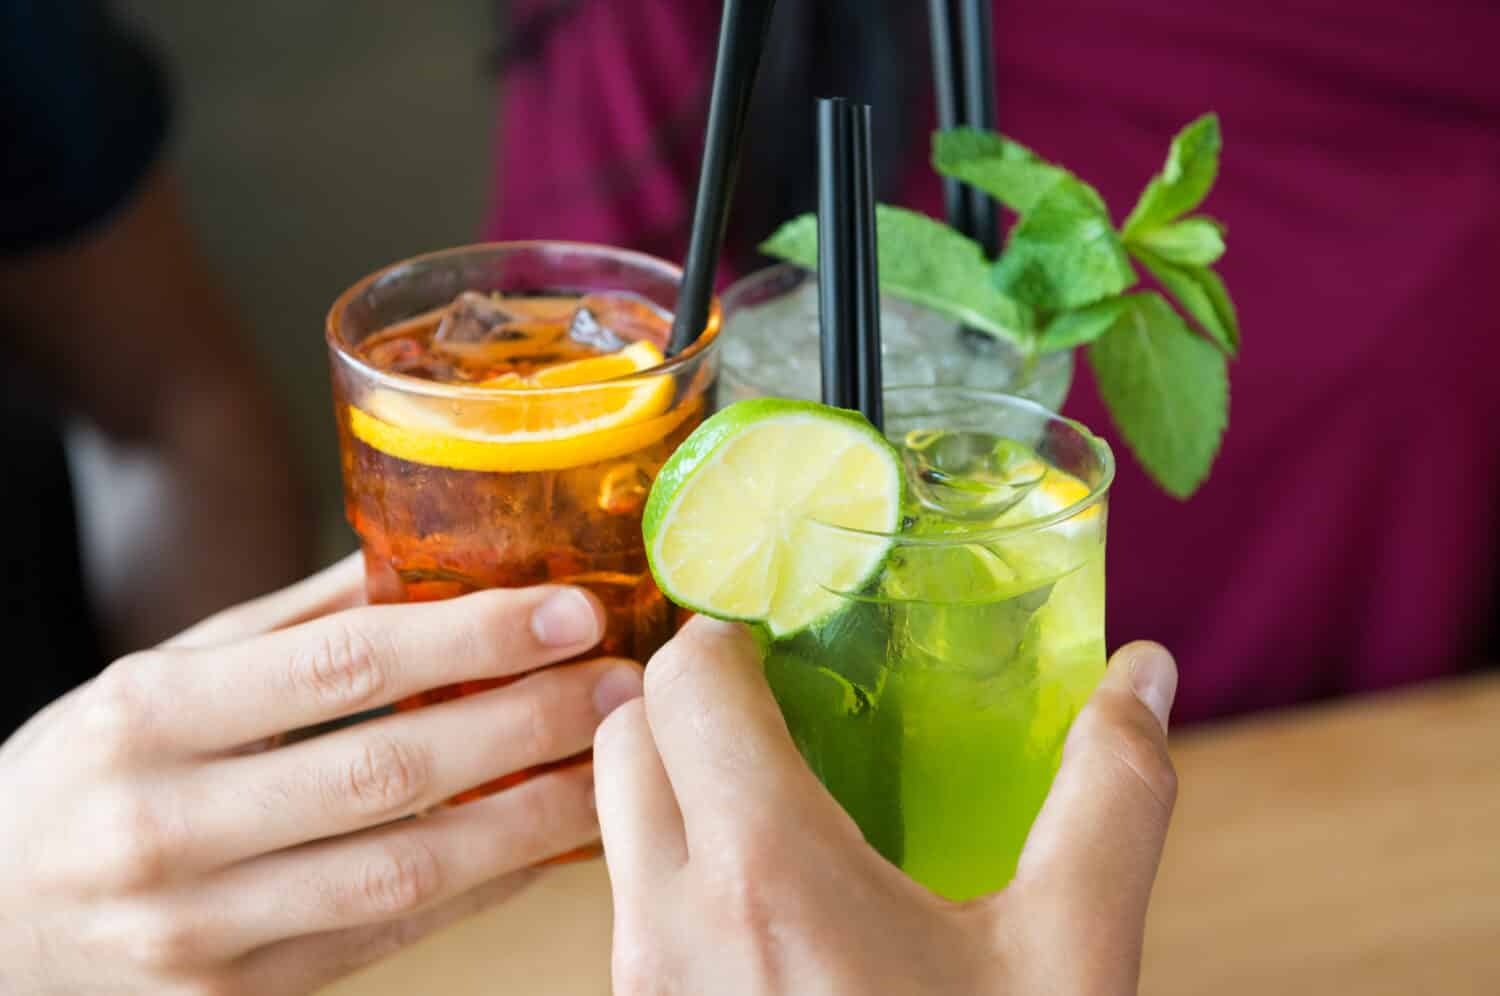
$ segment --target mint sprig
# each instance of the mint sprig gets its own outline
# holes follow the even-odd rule
[[[1137,241],[1142,234],[1173,221],[1200,206],[1216,180],[1222,141],[1217,115],[1210,113],[1196,119],[1174,137],[1163,170],[1152,179],[1124,224],[1123,232],[1126,240]]]
[[[1154,291],[1127,295],[1117,322],[1088,348],[1087,355],[1100,393],[1122,435],[1145,468],[1164,490],[1180,499],[1192,495],[1206,477],[1219,448],[1227,421],[1228,389],[1225,356],[1212,343],[1193,333],[1167,301]]]
[[[1104,201],[1092,187],[1072,176],[1062,176],[1040,196],[1012,229],[1004,251],[993,266],[992,279],[999,290],[1047,314],[1088,306],[1129,289],[1138,279],[1118,234],[1112,226]]]
[[[971,129],[937,133],[933,143],[933,166],[940,173],[978,187],[1020,215],[993,270],[993,281],[1003,292],[1047,314],[1084,307],[1127,290],[1138,280],[1102,198],[1092,186],[1010,139]]]
[[[1062,312],[1051,318],[1042,329],[1038,342],[1039,352],[1052,352],[1084,345],[1096,340],[1110,329],[1120,317],[1128,301],[1125,295],[1107,298],[1084,307]]]
[[[1131,238],[1131,244],[1148,250],[1168,262],[1180,265],[1209,266],[1218,261],[1226,250],[1223,226],[1211,219],[1200,217],[1193,217],[1146,230]]]
[[[1237,355],[1239,346],[1239,331],[1237,314],[1222,281],[1208,266],[1174,263],[1140,246],[1131,245],[1131,254],[1145,267],[1225,353],[1231,356]]]
[[[1225,253],[1225,227],[1208,216],[1190,214],[1203,203],[1217,177],[1222,141],[1217,116],[1209,113],[1188,125],[1173,139],[1163,170],[1151,180],[1121,228],[1117,229],[1099,192],[1073,174],[1004,136],[966,128],[935,134],[932,159],[936,171],[982,189],[1019,215],[996,262],[985,261],[978,245],[939,222],[897,208],[879,208],[881,288],[1016,344],[1026,356],[1083,346],[1113,420],[1147,471],[1167,492],[1185,499],[1202,484],[1218,451],[1228,419],[1227,358],[1237,355],[1240,337],[1237,314],[1223,282],[1212,267]],[[761,247],[764,252],[810,267],[816,266],[816,218],[810,214],[789,222]],[[1138,283],[1138,262],[1177,305],[1155,291],[1127,293]]]
[[[969,127],[935,133],[932,154],[934,168],[941,174],[958,179],[988,192],[1017,214],[1027,213],[1054,184],[1068,175],[1066,171],[1045,162],[1032,151],[1001,135]]]

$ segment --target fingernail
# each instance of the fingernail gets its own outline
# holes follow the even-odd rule
[[[590,646],[599,639],[598,623],[592,603],[580,590],[565,588],[554,593],[535,610],[531,619],[531,628],[538,641],[546,646],[563,647],[579,645]]]
[[[629,701],[641,696],[643,692],[643,680],[641,670],[634,666],[626,664],[611,669],[600,678],[594,689],[593,698],[596,709],[601,718],[607,716],[620,706]]]
[[[1169,727],[1169,718],[1177,687],[1177,675],[1173,659],[1165,649],[1155,645],[1148,645],[1135,653],[1130,664],[1130,684],[1135,695],[1156,716],[1164,732]]]

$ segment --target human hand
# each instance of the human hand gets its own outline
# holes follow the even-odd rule
[[[0,993],[150,992],[154,996],[304,993],[414,940],[433,928],[511,894],[527,881],[531,865],[598,839],[589,765],[554,770],[490,797],[411,821],[395,822],[489,779],[586,750],[601,716],[641,690],[637,664],[603,659],[539,670],[501,688],[417,711],[395,714],[276,749],[252,749],[274,735],[361,712],[440,685],[526,673],[587,651],[603,633],[603,611],[595,599],[570,587],[491,591],[434,604],[348,608],[361,600],[361,566],[354,558],[300,585],[209,620],[159,648],[125,658],[38,714],[0,749]]]
[[[1152,644],[1131,644],[1116,654],[1102,683],[1073,725],[1055,784],[1031,833],[1013,883],[998,894],[963,904],[948,902],[913,882],[874,851],[800,758],[762,675],[759,655],[744,628],[697,618],[649,663],[644,700],[624,705],[600,726],[595,743],[599,814],[615,901],[614,984],[618,996],[677,993],[890,994],[1068,993],[1072,996],[1113,996],[1136,991],[1147,905],[1175,798],[1175,776],[1166,748],[1166,723],[1176,686],[1176,668],[1167,652]]]

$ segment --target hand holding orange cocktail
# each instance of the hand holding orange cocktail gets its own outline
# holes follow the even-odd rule
[[[487,588],[566,582],[591,590],[605,606],[608,624],[597,653],[645,660],[676,630],[679,612],[658,593],[646,564],[640,529],[641,513],[655,474],[678,444],[701,422],[716,368],[716,311],[699,343],[668,361],[662,356],[681,273],[667,263],[620,249],[536,241],[455,249],[398,264],[362,280],[338,300],[329,316],[328,330],[348,518],[362,541],[369,597],[376,602],[411,602],[448,598]],[[478,683],[430,692],[406,704],[419,706],[494,685]],[[525,777],[524,772],[460,797],[477,795]]]

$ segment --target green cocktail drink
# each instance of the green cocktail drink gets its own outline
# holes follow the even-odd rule
[[[886,383],[927,385],[887,390],[884,434],[856,415],[805,402],[763,398],[739,401],[703,424],[659,473],[643,523],[654,576],[668,598],[695,611],[752,624],[762,638],[768,679],[804,757],[877,849],[920,881],[955,900],[997,890],[1013,877],[1024,839],[1049,789],[1069,725],[1103,673],[1105,499],[1114,473],[1110,450],[1084,428],[1017,398],[985,392],[1006,385],[1052,402],[1064,397],[1073,351],[1086,345],[1098,393],[1142,467],[1168,494],[1187,499],[1208,476],[1228,420],[1227,364],[1240,348],[1239,318],[1215,265],[1225,252],[1224,226],[1198,211],[1217,177],[1221,142],[1218,119],[1210,113],[1184,127],[1133,209],[1114,213],[1087,182],[1002,135],[963,129],[934,136],[936,170],[992,196],[1018,215],[996,260],[963,234],[907,209],[879,206],[879,287],[909,308],[881,308],[893,321],[881,355]],[[725,399],[776,392],[810,397],[822,380],[811,290],[794,270],[780,269],[747,280],[729,293]],[[818,217],[806,214],[783,225],[761,250],[809,270],[822,259]],[[1162,289],[1138,289],[1143,269]]]
[[[1086,431],[1019,399],[976,392],[908,389],[888,392],[888,434],[901,456],[906,485],[902,519],[882,568],[857,590],[842,592],[839,609],[801,632],[767,642],[766,672],[795,740],[811,766],[880,852],[918,880],[949,898],[963,899],[1000,889],[1012,877],[1022,845],[1052,781],[1070,723],[1104,672],[1104,501],[1113,468],[1108,448]]]
[[[1023,399],[962,388],[903,388],[886,391],[887,442],[856,415],[802,402],[763,400],[735,405],[703,425],[663,470],[646,513],[648,555],[659,583],[671,598],[697,610],[752,623],[765,649],[767,677],[803,757],[879,851],[915,878],[948,898],[963,899],[1001,889],[1012,877],[1024,839],[1050,786],[1070,723],[1103,674],[1105,500],[1114,470],[1109,447],[1082,427]]]

